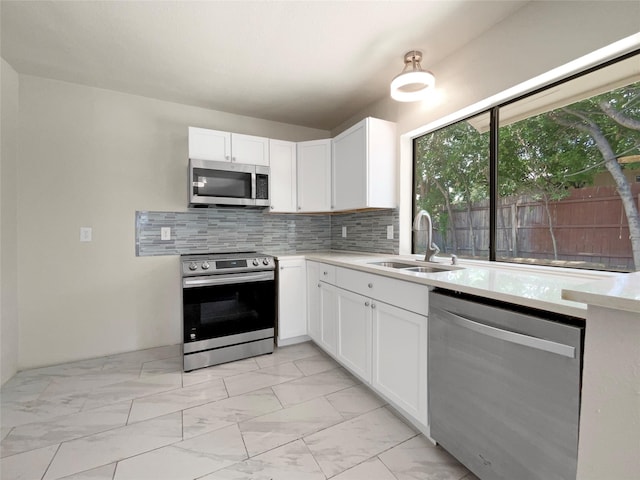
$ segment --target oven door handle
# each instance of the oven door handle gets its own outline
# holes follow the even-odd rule
[[[260,272],[244,274],[234,274],[216,275],[185,278],[183,280],[183,288],[194,288],[207,286],[226,285],[244,283],[274,280],[274,271],[263,271],[265,272]]]

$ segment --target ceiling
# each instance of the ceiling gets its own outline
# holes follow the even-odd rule
[[[389,81],[402,70],[404,52],[415,49],[424,51],[423,67],[428,69],[527,3],[523,0],[319,1],[73,1],[1,1],[1,56],[19,73],[45,77],[264,119],[328,130],[337,126],[370,104],[388,95]]]

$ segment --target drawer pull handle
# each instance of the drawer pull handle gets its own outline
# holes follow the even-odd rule
[[[372,309],[375,309],[376,308],[376,304],[374,303],[372,303],[371,306]]]
[[[373,284],[371,283],[369,283],[368,286],[368,288],[373,288]]]
[[[322,273],[326,276],[329,274],[327,273],[329,272],[325,271]]]
[[[369,307],[369,305],[370,305],[368,301],[367,302],[366,301],[364,305],[367,307]]]

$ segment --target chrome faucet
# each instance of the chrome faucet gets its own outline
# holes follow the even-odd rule
[[[434,261],[433,258],[436,254],[440,252],[439,248],[432,240],[433,233],[432,228],[432,221],[430,216],[428,212],[424,210],[420,210],[416,216],[413,223],[413,231],[426,231],[427,238],[426,239],[426,245],[425,261],[429,262]],[[427,230],[421,229],[422,219],[426,217],[427,221]]]

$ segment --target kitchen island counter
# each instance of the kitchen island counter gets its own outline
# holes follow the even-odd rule
[[[640,314],[640,272],[623,274],[565,289],[562,295],[563,299],[579,302],[583,302],[590,305],[616,309]],[[638,315],[638,320],[640,320],[640,315]]]

